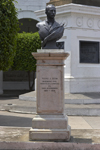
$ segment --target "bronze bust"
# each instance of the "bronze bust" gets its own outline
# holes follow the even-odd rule
[[[37,23],[36,27],[37,27],[39,31],[38,31],[40,36],[41,42],[42,40],[42,48],[45,49],[58,49],[58,47],[56,45],[56,41],[60,39],[63,35],[64,29],[64,24],[62,24],[62,25],[58,23],[55,21],[56,9],[54,5],[50,4],[51,5],[46,6],[45,12],[47,16],[47,20],[45,21],[44,21]]]

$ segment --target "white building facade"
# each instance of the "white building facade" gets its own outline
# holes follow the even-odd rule
[[[57,7],[57,11],[56,20],[60,23],[64,22],[66,26],[65,29],[64,35],[60,41],[64,41],[64,48],[66,52],[70,53],[70,54],[69,58],[65,61],[65,75],[64,79],[65,83],[65,93],[73,93],[94,92],[100,92],[100,43],[100,7],[87,6],[83,5],[75,4],[68,4],[60,6]],[[37,11],[36,13],[38,17],[42,20],[46,19],[45,18],[45,14],[43,9],[42,11]]]
[[[17,0],[18,3],[15,3],[15,6],[18,10],[18,19],[29,18],[31,18],[35,20],[36,19],[37,19],[36,15],[35,15],[34,11],[44,9],[46,5],[46,3],[50,1],[51,0],[40,0],[42,1],[38,0]]]
[[[15,3],[15,6],[18,10],[18,16],[19,22],[23,23],[23,26],[20,25],[20,28],[23,28],[22,31],[31,32],[31,31],[34,32],[38,31],[36,29],[36,23],[41,20],[38,18],[37,17],[34,12],[34,11],[44,9],[46,5],[47,2],[49,2],[49,0],[41,0],[43,1],[37,0],[17,0],[18,3]]]

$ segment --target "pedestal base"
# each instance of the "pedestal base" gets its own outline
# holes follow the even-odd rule
[[[32,123],[32,127],[29,132],[29,139],[33,141],[68,141],[70,140],[71,128],[68,124],[68,118],[66,116],[62,115],[36,115],[34,119],[33,117]]]

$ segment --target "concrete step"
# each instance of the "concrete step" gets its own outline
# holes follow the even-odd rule
[[[65,104],[65,108],[64,110],[67,115],[72,116],[100,116],[100,104],[90,104],[86,105],[82,104],[81,105],[77,104]],[[5,105],[3,108],[3,110],[14,112],[25,113],[30,113],[35,114],[36,112],[36,105],[34,101],[34,106],[30,105],[32,106],[23,105],[25,106],[15,105]]]
[[[80,94],[65,94],[65,101],[64,99],[65,103],[66,104],[100,104],[100,93],[84,93]],[[35,102],[36,100],[36,91],[33,91],[31,92],[20,95],[19,94],[19,98],[20,100],[33,101]]]
[[[19,95],[19,100],[34,101],[36,101],[36,91],[31,91],[33,92],[29,92],[24,94]]]
[[[89,104],[100,104],[100,99],[65,99],[65,104],[86,104],[84,105]]]
[[[82,104],[81,105],[75,104],[65,104],[65,112],[67,115],[76,116],[100,116],[100,104],[90,104],[86,105]]]

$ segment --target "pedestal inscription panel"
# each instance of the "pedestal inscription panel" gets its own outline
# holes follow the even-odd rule
[[[48,67],[39,67],[38,71],[38,75],[37,92],[38,90],[37,101],[38,103],[36,104],[38,105],[37,108],[37,112],[39,113],[43,112],[41,113],[47,113],[45,114],[49,113],[50,115],[50,112],[55,113],[62,113],[63,111],[63,100],[61,99],[62,95],[63,87],[63,83],[61,73],[62,72],[61,67],[50,67],[50,65],[48,70]]]

